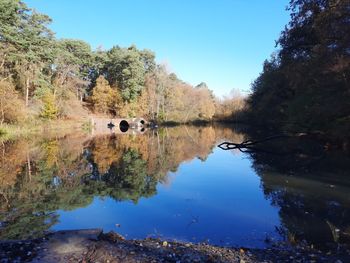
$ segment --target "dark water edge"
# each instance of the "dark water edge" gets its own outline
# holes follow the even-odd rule
[[[280,208],[280,215],[289,233],[288,235],[291,241],[305,239],[310,244],[315,244],[323,250],[330,246],[341,243],[350,244],[349,224],[350,176],[350,154],[346,138],[342,139],[329,137],[322,134],[302,133],[283,138],[264,142],[263,145],[257,145],[256,149],[250,153],[255,169],[262,179],[264,192],[267,196],[271,195],[273,200]],[[270,130],[254,129],[249,125],[245,131],[249,138],[253,140],[258,140],[274,133]]]
[[[0,170],[1,207],[0,212],[0,236],[1,240],[37,238],[55,230],[101,227],[106,231],[115,230],[130,239],[135,238],[141,239],[148,236],[196,242],[204,241],[221,246],[268,247],[277,242],[286,241],[291,244],[300,244],[304,242],[324,250],[349,243],[350,217],[349,177],[349,158],[344,152],[328,149],[308,138],[292,138],[264,143],[260,150],[249,153],[225,152],[216,147],[219,142],[226,140],[239,143],[253,136],[243,132],[245,127],[221,125],[201,126],[183,126],[163,127],[157,130],[150,130],[141,135],[96,134],[90,135],[75,133],[60,137],[38,138],[32,141],[20,140],[10,142],[1,148],[2,155]],[[140,224],[140,217],[144,222]]]

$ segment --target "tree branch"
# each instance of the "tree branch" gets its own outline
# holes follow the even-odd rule
[[[242,152],[250,152],[255,149],[251,146],[255,146],[253,145],[271,140],[282,138],[286,138],[291,137],[293,136],[285,134],[279,134],[281,135],[276,135],[267,137],[260,140],[252,141],[253,140],[248,140],[241,142],[243,143],[239,143],[223,142],[217,146],[223,150],[230,150],[237,149],[241,151]]]

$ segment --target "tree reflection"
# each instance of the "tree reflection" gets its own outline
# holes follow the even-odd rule
[[[267,142],[260,146],[268,149],[271,153],[258,151],[251,153],[254,168],[261,178],[263,190],[266,197],[271,200],[272,204],[278,207],[282,225],[279,230],[287,239],[293,243],[305,240],[320,247],[340,243],[350,243],[350,200],[349,191],[350,181],[348,177],[350,169],[350,158],[345,153],[327,149],[320,143],[311,138],[292,138]]]
[[[89,205],[95,197],[109,197],[119,201],[131,200],[136,203],[142,198],[147,198],[156,194],[156,187],[158,183],[168,183],[168,176],[169,171],[175,172],[181,163],[195,158],[205,160],[219,139],[225,138],[235,140],[243,140],[243,135],[237,134],[231,129],[216,128],[209,126],[200,127],[180,126],[149,131],[140,136],[130,135],[101,135],[90,138],[86,135],[77,134],[51,138],[40,138],[36,141],[19,140],[1,145],[0,174],[0,239],[17,239],[39,237],[58,221],[56,210],[71,210]]]
[[[98,196],[108,196],[119,201],[126,200],[131,200],[136,203],[140,197],[148,197],[153,196],[156,192],[157,179],[151,175],[147,173],[147,167],[146,162],[136,150],[132,149],[127,149],[117,161],[111,163],[107,170],[101,174],[97,168],[101,166],[92,160],[92,165],[97,169],[93,169],[93,173],[85,177],[83,181],[85,186],[84,189],[89,195]]]

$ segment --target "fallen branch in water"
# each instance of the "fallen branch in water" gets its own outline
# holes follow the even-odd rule
[[[254,141],[250,140],[243,141],[242,143],[223,142],[217,146],[223,150],[230,150],[237,149],[242,152],[250,152],[254,150],[254,145],[267,141],[276,139],[281,138],[286,138],[291,137],[291,135],[283,134],[279,134],[281,135],[276,135],[267,137],[263,139]]]

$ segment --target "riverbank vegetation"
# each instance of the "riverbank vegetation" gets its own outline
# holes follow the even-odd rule
[[[326,1],[316,0],[301,1],[293,0],[290,3],[291,20],[276,43],[278,48],[271,58],[264,62],[263,72],[252,85],[252,94],[248,100],[248,122],[274,130],[293,132],[299,132],[314,133],[344,141],[349,140],[350,120],[350,7],[349,1],[330,0]]]
[[[16,0],[0,0],[0,124],[3,132],[10,130],[2,127],[6,124],[25,127],[24,123],[31,125],[37,125],[38,121],[57,120],[80,120],[92,113],[123,117],[132,117],[139,116],[159,122],[189,122],[199,120],[210,121],[221,107],[211,91],[204,82],[194,87],[180,79],[174,74],[168,71],[166,66],[156,64],[155,55],[151,50],[140,50],[135,46],[124,48],[116,45],[107,50],[100,48],[92,50],[90,45],[81,40],[71,39],[57,39],[49,27],[52,18],[28,8],[24,2]]]
[[[10,131],[3,125],[29,126],[43,122],[55,120],[82,120],[91,113],[121,117],[141,117],[158,122],[168,122],[185,123],[197,121],[219,121],[244,122],[270,130],[294,133],[312,133],[345,141],[350,127],[350,53],[349,24],[350,10],[348,1],[292,0],[289,6],[291,20],[276,43],[277,48],[270,58],[264,62],[263,72],[252,84],[252,92],[247,98],[236,92],[222,99],[216,98],[210,89],[204,82],[193,86],[180,79],[165,66],[156,63],[154,52],[146,49],[140,50],[136,46],[122,47],[116,45],[106,50],[99,48],[92,50],[90,46],[82,40],[70,39],[57,39],[49,27],[51,20],[47,15],[41,14],[27,7],[23,2],[15,0],[0,0],[0,118],[1,134]]]

